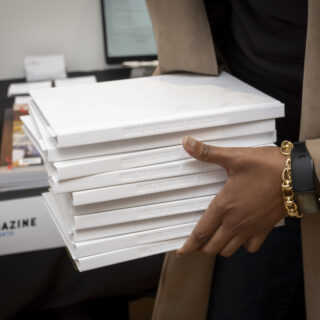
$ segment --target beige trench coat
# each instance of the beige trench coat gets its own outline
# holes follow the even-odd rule
[[[158,48],[159,68],[159,73],[166,73],[182,71],[213,75],[218,75],[219,73],[212,37],[204,5],[202,0],[146,0],[153,25]],[[210,258],[198,253],[188,257],[178,258],[170,252],[165,258],[152,320],[204,320],[206,316],[214,263],[214,259]],[[300,139],[307,140],[307,146],[315,164],[317,175],[320,179],[320,0],[308,0],[308,26],[303,91],[303,100]],[[320,320],[320,214],[306,215],[302,220],[302,233],[306,304],[308,320]]]

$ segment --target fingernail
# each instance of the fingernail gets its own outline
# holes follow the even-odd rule
[[[190,136],[186,137],[186,138],[185,142],[189,149],[194,150],[197,144],[197,141],[191,137]]]

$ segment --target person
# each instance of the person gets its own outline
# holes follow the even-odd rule
[[[318,286],[320,279],[318,266],[320,258],[316,250],[320,244],[317,230],[320,226],[320,215],[310,215],[306,212],[319,212],[316,186],[320,176],[320,107],[316,102],[320,97],[319,83],[320,75],[320,22],[317,17],[320,10],[320,4],[315,0],[276,1],[230,0],[227,5],[228,19],[219,26],[221,7],[227,1],[216,1],[178,0],[173,2],[165,1],[147,0],[157,40],[160,73],[183,71],[217,75],[224,64],[238,77],[286,103],[286,118],[277,123],[279,141],[286,139],[297,141],[299,134],[301,95],[303,90],[300,140],[305,141],[308,151],[301,145],[286,143],[281,147],[239,148],[220,148],[206,145],[187,136],[183,142],[185,149],[193,158],[218,164],[227,169],[229,176],[226,185],[209,206],[183,247],[174,254],[167,255],[163,268],[153,319],[304,319],[304,309],[302,263],[299,219],[288,218],[285,227],[273,230],[277,222],[289,215],[302,219],[305,281],[308,319],[318,319],[320,314]],[[299,189],[295,188],[295,197],[287,195],[287,183],[291,176],[285,174],[292,169],[292,180],[309,177],[311,168],[298,166],[299,158],[308,158],[310,154],[312,159],[308,163],[314,163],[316,172],[311,182],[313,186],[312,195],[307,201],[301,201]],[[213,261],[211,257],[219,254],[229,259],[217,257],[209,300]],[[199,251],[206,253],[209,257],[200,256]],[[292,152],[292,168],[289,160]],[[305,153],[297,154],[303,149]]]

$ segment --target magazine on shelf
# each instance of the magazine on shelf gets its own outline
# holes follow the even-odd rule
[[[28,115],[29,113],[28,96],[24,100],[16,101],[13,106],[13,114],[12,145],[12,167],[23,167],[35,165],[41,165],[42,161],[41,157],[37,149],[24,131],[22,127],[23,124],[20,118],[22,116]]]
[[[1,140],[0,159],[0,167],[11,167],[12,165],[12,143],[13,121],[13,109],[11,108],[6,108],[4,111],[3,115],[2,132]]]
[[[48,177],[46,171],[38,154],[34,147],[30,145],[30,141],[21,129],[21,123],[19,117],[23,114],[27,114],[28,108],[27,102],[30,97],[21,96],[15,98],[14,106],[4,110],[0,156],[0,192],[6,192],[27,189],[48,187]],[[41,163],[38,165],[33,165],[36,163]]]

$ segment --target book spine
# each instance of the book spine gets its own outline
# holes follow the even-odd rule
[[[182,225],[167,227],[134,233],[126,235],[106,238],[95,241],[75,242],[74,245],[75,256],[78,258],[109,252],[141,245],[149,244],[172,239],[186,237],[191,233],[196,224],[197,223],[188,223]]]
[[[179,146],[165,147],[146,151],[134,152],[126,154],[121,154],[117,156],[110,156],[89,158],[81,163],[68,163],[62,162],[53,164],[55,171],[56,180],[59,181],[97,174],[101,173],[147,166],[172,161],[182,160],[190,157],[187,152],[183,149],[182,145],[177,145]],[[208,144],[213,144],[217,146],[233,147],[238,146],[246,147],[275,142],[274,141],[273,131],[268,132],[236,137],[231,139],[213,140],[204,139],[204,142]]]
[[[255,134],[275,130],[275,121],[270,119],[268,120],[262,120],[254,122],[237,123],[232,125],[228,125],[220,127],[213,127],[202,129],[193,130],[160,135],[143,137],[102,143],[97,143],[90,145],[66,148],[48,148],[48,162],[60,161],[105,155],[111,155],[119,153],[129,152],[171,146],[181,144],[183,137],[190,135],[197,139],[202,141],[206,139],[213,140],[235,137],[242,135]]]
[[[196,198],[183,200],[173,201],[157,204],[110,211],[96,214],[91,214],[74,217],[74,229],[83,229],[115,224],[161,217],[197,211],[206,209],[214,197],[213,195],[209,196]]]
[[[172,161],[185,159],[190,157],[184,150],[180,144],[179,146],[167,147],[145,151],[135,152],[127,154],[121,154],[118,156],[107,156],[103,158],[90,161],[84,163],[61,167],[54,164],[57,174],[57,180],[64,180],[78,177],[82,175],[83,176],[105,172],[109,172],[129,169],[163,163]]]
[[[214,164],[202,162],[194,159],[185,160],[150,166],[130,169],[104,173],[91,176],[78,178],[64,181],[55,181],[51,178],[51,184],[53,191],[57,193],[78,191],[125,184],[142,181],[158,179],[174,176],[178,176],[182,175],[191,174],[208,171],[222,168]]]
[[[72,194],[72,201],[74,206],[107,201],[111,200],[131,197],[148,194],[166,191],[191,187],[215,183],[222,182],[227,180],[227,174],[225,170],[215,170],[208,172],[183,176],[166,178],[162,179],[146,181],[110,187],[74,192]]]
[[[77,259],[76,262],[79,271],[85,271],[115,264],[136,259],[166,252],[178,249],[183,245],[187,238],[183,236],[183,238],[169,240],[156,243],[148,244],[107,253]]]
[[[203,211],[199,212],[193,212],[177,215],[144,220],[101,227],[102,228],[92,228],[88,229],[74,230],[72,237],[72,241],[83,241],[108,237],[130,233],[171,226],[194,222],[197,222],[200,218],[203,212]]]
[[[120,209],[137,206],[141,206],[172,201],[211,195],[216,194],[224,187],[224,183],[219,183],[215,184],[211,184],[182,189],[174,190],[151,194],[133,197],[114,200],[98,203],[81,206],[74,207],[71,200],[66,196],[69,195],[64,193],[58,194],[54,194],[65,197],[68,205],[68,211],[72,212],[72,215],[76,216],[88,214],[92,214],[102,212]]]

